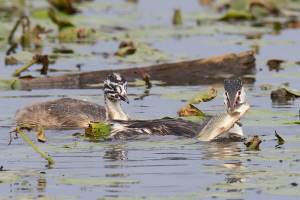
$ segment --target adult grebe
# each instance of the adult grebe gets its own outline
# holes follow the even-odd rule
[[[156,120],[128,120],[130,121],[114,120],[108,122],[112,125],[112,131],[110,135],[113,139],[126,139],[126,138],[138,135],[174,135],[187,137],[189,138],[194,137],[200,133],[205,124],[196,122],[188,121],[180,119],[158,119]],[[224,94],[223,92],[224,108],[222,114],[220,113],[213,118],[213,121],[209,121],[210,125],[209,125],[211,130],[217,124],[214,122],[218,121],[218,125],[221,127],[226,124],[228,131],[222,131],[222,137],[229,137],[229,134],[234,134],[238,135],[243,136],[243,132],[241,127],[241,123],[238,122],[233,124],[228,121],[235,121],[243,116],[251,106],[248,104],[244,104],[246,94],[243,87],[242,82],[240,77],[236,80],[232,80],[226,79],[224,81]],[[221,116],[218,120],[218,116]],[[220,127],[216,127],[217,130]]]
[[[22,125],[26,124],[37,125],[41,125],[45,127],[85,127],[92,121],[102,122],[104,121],[117,119],[122,120],[129,120],[129,116],[122,110],[120,100],[130,103],[127,97],[127,83],[124,77],[118,73],[111,73],[104,82],[103,90],[104,94],[105,106],[100,105],[86,101],[68,98],[63,98],[55,100],[36,103],[31,104],[22,109],[18,110],[15,117],[16,121],[16,125]]]

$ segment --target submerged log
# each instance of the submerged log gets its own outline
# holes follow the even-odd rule
[[[196,85],[219,84],[223,84],[224,75],[231,74],[236,78],[243,75],[250,74],[254,74],[256,69],[255,66],[255,59],[253,51],[249,51],[238,54],[230,53],[196,60],[162,64],[145,67],[134,68],[115,70],[106,70],[77,73],[70,73],[32,78],[28,78],[20,79],[22,89],[39,89],[62,88],[89,88],[88,84],[95,84],[102,83],[109,74],[116,71],[122,74],[128,82],[133,81],[140,76],[136,72],[143,72],[151,76],[151,80],[160,80],[166,83],[164,85]],[[243,83],[252,83],[255,81],[253,77],[249,79],[243,79]]]

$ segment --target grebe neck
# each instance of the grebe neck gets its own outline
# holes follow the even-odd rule
[[[105,103],[107,111],[107,116],[109,120],[128,120],[130,119],[126,113],[122,110],[121,106],[121,102],[118,100],[112,101],[107,98],[105,98]]]

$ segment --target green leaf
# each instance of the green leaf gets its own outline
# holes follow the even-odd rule
[[[286,89],[287,92],[297,97],[300,97],[300,91],[294,90],[292,90]]]
[[[252,17],[251,13],[247,11],[243,10],[239,10],[229,9],[226,13],[220,20],[223,20],[234,19],[232,18],[237,19],[251,19]]]
[[[134,54],[136,52],[136,48],[128,46],[123,48],[122,48],[118,51],[114,53],[114,55],[119,56],[125,56]]]
[[[157,60],[162,61],[166,61],[170,59],[171,55],[158,50],[153,48],[150,46],[146,44],[139,43],[135,43],[133,47],[127,47],[123,48],[117,52],[115,54],[113,57],[120,61],[124,62],[135,63],[148,62],[152,62]]]
[[[111,130],[111,125],[104,122],[99,122],[97,123],[89,124],[89,127],[85,128],[85,136],[90,138],[91,139],[103,138],[109,135]]]
[[[0,91],[16,90],[19,90],[21,88],[21,84],[19,80],[20,79],[14,78],[10,78],[12,79],[0,79]]]

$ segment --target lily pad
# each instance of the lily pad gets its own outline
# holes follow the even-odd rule
[[[300,91],[294,90],[292,90],[286,89],[287,92],[297,97],[300,97]]]
[[[17,64],[25,64],[31,61],[33,57],[36,54],[26,51],[22,51],[22,52],[15,54],[11,56],[7,56],[6,59],[15,59],[17,62]]]
[[[14,78],[10,78],[12,79],[0,79],[0,89],[1,91],[14,90],[19,90],[21,88],[21,84],[19,80],[20,79]]]
[[[300,188],[295,187],[295,188],[279,189],[275,188],[267,190],[265,191],[268,193],[278,195],[294,196],[300,196],[299,189]]]
[[[160,61],[166,61],[168,60],[173,56],[153,48],[151,46],[144,44],[138,43],[140,44],[135,44],[134,47],[125,47],[118,51],[118,53],[117,51],[113,57],[120,61],[124,62],[135,63],[147,62]]]
[[[85,135],[86,137],[90,137],[91,139],[102,138],[103,138],[109,135],[111,130],[111,126],[108,124],[104,122],[97,122],[99,123],[95,123],[89,124],[90,125],[86,128],[85,129]]]
[[[275,189],[276,188],[281,187],[285,187],[289,185],[282,183],[275,183],[268,185],[270,184],[260,183],[215,183],[217,184],[207,185],[202,187],[213,189],[223,189],[230,190],[237,189],[235,190],[244,189],[244,190],[251,189],[269,189],[270,187]]]
[[[298,114],[290,111],[274,111],[262,109],[251,109],[253,110],[249,110],[246,115],[247,117],[256,118],[265,118],[263,119],[270,118],[281,118],[292,117],[296,117],[297,115]]]

